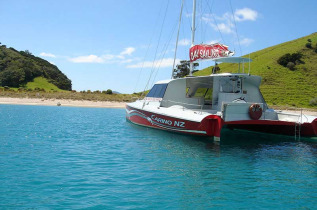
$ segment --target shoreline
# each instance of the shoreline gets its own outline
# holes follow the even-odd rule
[[[47,106],[59,106],[56,104],[60,103],[61,106],[74,107],[81,107],[102,108],[125,108],[126,102],[106,101],[95,101],[83,100],[61,99],[57,99],[35,98],[18,98],[4,97],[0,97],[0,104],[22,105],[26,105]],[[274,110],[278,111],[282,111],[284,112],[300,114],[301,110],[300,108],[292,109],[275,107]],[[304,108],[302,110],[302,114],[317,116],[317,111]]]
[[[59,103],[61,105],[59,106],[76,107],[85,107],[104,108],[125,108],[125,102],[105,101],[97,101],[81,100],[61,99],[54,99],[34,98],[16,98],[4,97],[0,97],[0,104],[22,105],[28,105],[49,106],[58,106]]]

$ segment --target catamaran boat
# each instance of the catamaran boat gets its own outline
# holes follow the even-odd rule
[[[212,74],[208,76],[194,76],[190,73],[188,77],[172,79],[156,82],[144,99],[133,102],[126,105],[126,119],[131,122],[138,125],[159,129],[187,134],[214,137],[214,140],[219,141],[222,128],[237,129],[241,129],[251,131],[294,136],[317,137],[317,117],[302,114],[287,113],[270,109],[264,99],[260,91],[261,77],[253,75],[249,73],[230,73]],[[239,57],[229,57],[232,55],[227,46],[221,44],[205,45],[194,45],[192,37],[192,45],[190,52],[191,72],[194,61],[202,59],[211,59],[218,63],[237,63],[239,67],[237,72],[240,72],[240,64],[250,63],[252,59]],[[195,24],[193,20],[193,29]]]

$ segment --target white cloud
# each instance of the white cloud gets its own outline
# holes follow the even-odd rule
[[[233,32],[232,27],[232,26],[229,22],[228,24],[222,23],[221,23],[217,25],[219,26],[217,28],[216,24],[214,28],[213,26],[214,30],[216,27],[217,31],[219,29],[222,33],[226,33],[228,34]]]
[[[129,48],[124,48],[126,49],[119,54],[121,55],[131,55],[135,50],[135,48],[131,47],[127,47]]]
[[[181,46],[189,46],[191,42],[189,39],[181,39],[183,40],[179,40],[178,45]]]
[[[207,44],[212,44],[219,43],[219,40],[210,40],[212,41],[208,41]]]
[[[157,60],[154,65],[155,68],[162,67],[160,68],[172,67],[174,59],[172,58],[164,58],[166,59]],[[146,61],[144,62],[140,62],[136,64],[128,65],[127,68],[149,68],[153,67],[153,62],[151,61]],[[177,59],[176,58],[175,63],[179,63],[180,61],[181,60]]]
[[[244,9],[240,9],[236,10],[234,16],[235,16],[235,20],[240,22],[241,21],[248,21],[246,20],[255,21],[257,19],[258,15],[258,13],[254,10],[247,8],[242,8]]]
[[[240,40],[240,44],[246,46],[248,46],[253,42],[255,41],[252,39],[246,38],[242,38],[244,39]]]
[[[102,63],[105,61],[102,58],[95,55],[89,55],[87,56],[81,56],[73,58],[68,59],[72,62],[77,63]]]
[[[233,28],[234,26],[231,20],[233,19],[231,17],[230,19],[229,13],[226,13],[222,16],[218,16],[214,15],[214,18],[212,18],[212,14],[205,14],[202,18],[203,21],[208,24],[216,31],[218,31],[218,30],[222,33],[228,34],[233,33]],[[213,19],[217,19],[217,23],[216,25],[216,21]]]
[[[45,57],[57,58],[56,57],[54,54],[42,52],[41,54],[40,52],[40,56]]]
[[[102,55],[101,58],[103,61],[107,60],[110,61],[108,60],[113,60],[116,56],[111,54],[105,54],[107,55]]]
[[[219,31],[226,34],[234,33],[234,21],[240,22],[245,21],[254,21],[256,20],[258,16],[258,12],[249,8],[242,8],[244,9],[239,9],[235,11],[234,15],[231,14],[232,13],[227,12],[222,15],[223,16],[218,16],[214,14],[204,14],[202,18],[203,21],[211,26],[215,31]],[[233,19],[233,15],[234,16],[234,20]]]
[[[68,60],[75,63],[127,63],[132,62],[132,59],[126,59],[125,55],[131,55],[135,50],[136,49],[132,47],[128,47],[118,55],[112,54],[107,54],[99,56],[95,55],[80,56],[72,58],[69,58]]]

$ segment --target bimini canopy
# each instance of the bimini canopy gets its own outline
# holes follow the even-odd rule
[[[224,57],[220,58],[216,58],[212,60],[216,62],[231,63],[247,63],[252,61],[252,60],[248,58],[238,57]]]

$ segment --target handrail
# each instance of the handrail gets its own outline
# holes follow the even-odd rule
[[[309,121],[307,116],[306,115],[302,113],[302,110],[301,111],[301,113],[289,113],[277,112],[278,114],[287,116],[291,116],[296,117],[294,116],[298,117],[298,122],[302,123],[301,124],[303,123],[302,119],[303,115],[306,119],[305,123],[306,122],[307,122]]]

